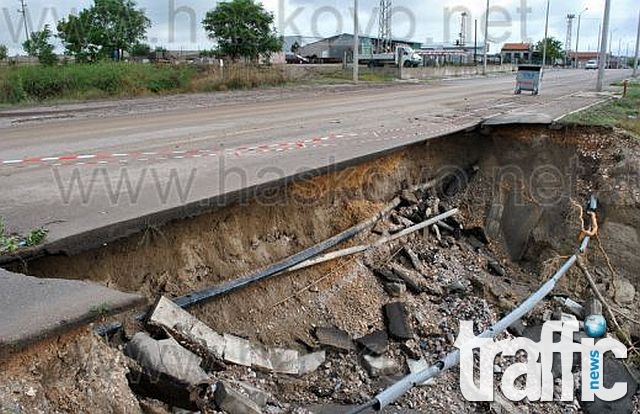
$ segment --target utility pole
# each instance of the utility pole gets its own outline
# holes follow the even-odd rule
[[[354,0],[354,36],[353,59],[353,79],[356,84],[359,80],[359,31],[358,6],[358,0]]]
[[[609,31],[610,19],[611,0],[606,0],[605,3],[604,20],[603,18],[602,37],[600,47],[600,55],[598,73],[597,81],[596,86],[596,91],[601,92],[603,88],[604,77],[605,73],[605,59],[607,51],[607,47]]]
[[[487,0],[486,5],[485,26],[484,43],[484,47],[483,70],[483,75],[486,76],[487,74],[488,47],[488,36],[489,16],[490,0]]]
[[[542,68],[543,72],[546,65],[547,50],[548,38],[548,26],[549,20],[550,4],[550,0],[547,0],[546,17],[545,26],[545,30],[543,42],[543,57]]]
[[[27,20],[26,7],[25,0],[20,0],[21,4],[21,9],[17,11],[22,14],[25,32],[25,40],[28,41],[29,39],[29,32]]]
[[[392,49],[392,0],[380,0],[379,13],[379,26],[378,45],[377,49],[378,53],[389,53]]]
[[[474,44],[474,66],[477,66],[477,50],[478,44],[477,40],[478,34],[478,21],[476,18],[474,22],[475,24]],[[476,69],[476,73],[477,75],[477,71]]]
[[[637,77],[638,65],[638,61],[640,49],[640,13],[639,16],[637,38],[636,43],[634,64],[633,77]]]
[[[578,18],[578,23],[576,39],[576,47],[575,68],[579,68],[579,50],[580,52],[579,45],[580,36],[581,22],[581,18],[582,14],[588,10],[588,8],[586,8],[581,12],[579,13]]]
[[[573,27],[573,22],[576,17],[576,14],[567,14],[567,32],[565,46],[565,66],[567,66],[567,60],[570,60],[571,56],[572,43]]]

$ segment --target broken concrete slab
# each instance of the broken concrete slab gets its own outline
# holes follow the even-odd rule
[[[389,340],[387,332],[380,330],[382,331],[377,331],[357,339],[357,343],[361,345],[366,351],[374,355],[381,355],[387,352],[389,347]]]
[[[390,303],[384,306],[384,312],[387,324],[387,329],[390,336],[399,340],[408,340],[414,338],[414,333],[408,319],[408,315],[403,302],[395,302],[394,303]]]
[[[339,351],[352,351],[356,349],[355,345],[350,335],[345,331],[335,328],[320,327],[315,329],[315,334],[320,344]]]
[[[377,357],[369,355],[363,355],[363,366],[367,371],[371,378],[375,378],[383,376],[388,376],[396,374],[400,371],[400,367],[393,359],[386,357]]]
[[[225,345],[224,360],[234,364],[248,367],[252,367],[252,346],[250,341],[230,334],[223,334]]]
[[[255,368],[270,371],[277,373],[296,375],[299,373],[299,352],[294,350],[290,350],[275,348],[271,349],[259,344],[251,344],[251,365]]]
[[[226,345],[224,337],[216,332],[166,297],[161,297],[157,302],[148,320],[149,325],[163,328],[172,333],[201,345],[202,345],[216,358],[223,360]]]
[[[6,350],[28,345],[51,335],[55,335],[84,323],[132,308],[145,302],[141,296],[123,293],[90,282],[71,280],[37,278],[10,272],[0,268],[0,330],[0,349]]]
[[[303,376],[315,371],[326,361],[326,351],[320,351],[300,356],[299,361],[299,368],[298,375]]]
[[[125,351],[128,356],[136,361],[143,367],[157,373],[165,374],[187,384],[195,386],[209,381],[209,377],[201,367],[202,359],[180,345],[175,339],[171,338],[157,341],[144,332],[136,333],[130,342],[126,346]]]
[[[230,385],[223,382],[218,382],[215,389],[214,398],[215,403],[218,408],[229,414],[259,414],[262,412],[260,406],[253,401],[246,395],[232,388]]]

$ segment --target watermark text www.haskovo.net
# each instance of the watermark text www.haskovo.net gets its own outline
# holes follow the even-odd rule
[[[552,371],[554,353],[561,356],[562,384],[561,402],[574,402],[574,377],[572,373],[574,354],[580,354],[582,363],[581,398],[582,402],[594,402],[596,397],[603,401],[616,401],[622,399],[628,392],[627,383],[617,383],[606,389],[604,382],[604,356],[609,352],[617,359],[627,359],[627,348],[620,342],[612,338],[593,339],[604,335],[607,328],[586,330],[590,338],[583,338],[580,343],[574,341],[574,333],[579,331],[579,321],[550,321],[544,324],[539,344],[527,338],[496,341],[489,338],[477,338],[473,332],[473,322],[463,321],[460,326],[460,335],[454,344],[460,351],[460,381],[461,391],[465,399],[472,402],[494,402],[494,361],[497,356],[514,357],[522,350],[527,354],[527,363],[515,363],[502,372],[501,390],[505,397],[515,403],[527,399],[531,402],[554,402],[555,381]],[[479,387],[474,380],[474,350],[479,350]],[[607,325],[602,316],[588,318],[586,324]]]

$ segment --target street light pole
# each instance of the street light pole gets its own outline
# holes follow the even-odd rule
[[[605,72],[605,59],[607,52],[607,47],[609,31],[610,19],[611,0],[606,0],[605,3],[604,20],[603,18],[602,37],[600,47],[600,53],[598,73],[597,81],[596,86],[596,91],[601,92],[603,88],[603,84]]]
[[[489,14],[490,0],[487,0],[486,5],[485,25],[484,42],[484,47],[483,70],[483,75],[487,76],[487,71],[488,49],[488,32],[489,18]]]
[[[547,0],[546,16],[545,27],[545,32],[543,42],[543,58],[542,67],[543,71],[546,65],[547,50],[548,38],[548,26],[549,20],[550,4],[550,0]]]
[[[582,14],[588,10],[588,7],[583,10],[583,11],[579,13],[578,17],[577,36],[576,36],[575,65],[574,65],[576,69],[579,68],[579,44],[580,38],[581,22],[581,18]]]
[[[633,73],[633,77],[637,77],[638,67],[638,61],[640,49],[640,16],[639,14],[638,29],[637,38],[635,51],[634,68]]]
[[[359,30],[358,7],[358,0],[354,0],[354,36],[353,59],[353,81],[358,84],[359,78]]]

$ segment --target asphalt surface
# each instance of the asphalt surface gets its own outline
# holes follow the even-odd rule
[[[122,311],[141,303],[144,299],[138,295],[126,294],[89,282],[65,280],[42,279],[16,274],[0,269],[0,346],[0,361],[3,351],[27,345],[46,336],[92,320],[104,317],[115,312]]]
[[[547,72],[541,96],[513,95],[515,75],[440,81],[432,83],[400,83],[391,86],[249,91],[221,97],[217,95],[184,96],[17,110],[0,112],[0,213],[11,231],[25,233],[36,227],[45,226],[51,231],[45,248],[51,253],[76,251],[95,247],[138,231],[145,226],[198,214],[241,197],[249,197],[265,185],[275,185],[307,171],[323,172],[362,158],[442,135],[475,127],[485,120],[504,117],[510,122],[524,121],[532,115],[549,121],[602,100],[604,96],[593,93],[596,73],[580,69]],[[629,71],[618,70],[607,73],[608,82],[631,76]]]

